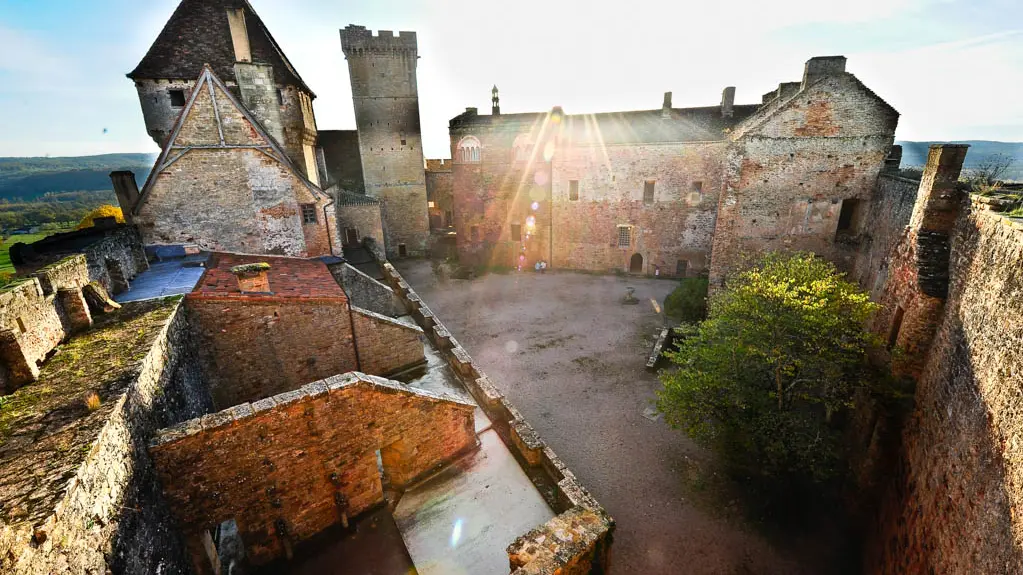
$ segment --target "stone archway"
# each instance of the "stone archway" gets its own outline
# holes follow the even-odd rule
[[[643,273],[644,266],[643,257],[640,253],[636,253],[631,256],[629,269],[630,273]]]

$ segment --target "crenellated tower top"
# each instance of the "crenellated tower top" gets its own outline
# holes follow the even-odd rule
[[[415,31],[401,31],[396,35],[391,30],[380,30],[375,34],[364,26],[350,25],[340,30],[340,34],[343,51],[346,57],[367,53],[384,54],[388,53],[410,55],[417,58],[417,36]]]

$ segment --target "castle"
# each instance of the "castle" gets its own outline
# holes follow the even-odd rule
[[[856,279],[882,307],[869,327],[887,342],[884,361],[916,383],[915,404],[904,427],[873,405],[851,425],[863,447],[862,481],[883,493],[865,566],[870,573],[1023,571],[1019,520],[1021,343],[1023,223],[1003,212],[1016,201],[969,194],[958,183],[966,146],[934,145],[921,182],[898,176],[900,149],[892,143],[899,114],[849,72],[841,56],[810,58],[799,82],[784,82],[754,105],[735,104],[735,88],[727,87],[715,107],[675,108],[668,92],[660,109],[574,116],[557,107],[541,113],[502,114],[495,85],[490,116],[470,108],[450,121],[451,160],[424,160],[418,108],[416,35],[348,26],[339,32],[353,88],[357,130],[318,130],[312,93],[246,0],[183,0],[133,72],[147,130],[162,151],[141,191],[130,172],[110,175],[128,223],[100,220],[95,227],[15,249],[20,279],[0,292],[0,573],[228,573],[237,567],[288,571],[296,558],[342,556],[354,566],[383,548],[393,571],[608,574],[615,523],[387,259],[451,251],[465,263],[503,267],[544,260],[553,268],[677,277],[708,275],[716,289],[749,258],[767,250],[809,250],[828,258]],[[345,536],[376,522],[370,543]],[[171,279],[154,289],[143,285],[160,274]],[[456,546],[463,528],[471,553]],[[373,257],[344,260],[365,249]]]

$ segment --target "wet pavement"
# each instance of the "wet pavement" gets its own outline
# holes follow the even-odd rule
[[[205,270],[201,265],[202,259],[193,257],[154,262],[150,264],[149,269],[140,274],[130,282],[130,289],[115,295],[114,300],[120,303],[164,297],[188,293],[193,289]]]

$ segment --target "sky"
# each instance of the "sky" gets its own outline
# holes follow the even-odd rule
[[[1018,0],[795,0],[664,1],[538,0],[249,0],[315,95],[314,106],[319,129],[353,129],[354,117],[347,69],[337,31],[350,23],[376,30],[415,30],[419,37],[418,80],[425,155],[437,158],[449,157],[447,121],[470,106],[489,112],[491,86],[498,85],[504,113],[545,111],[558,104],[569,114],[659,108],[665,91],[672,91],[674,107],[716,105],[725,86],[737,86],[736,104],[756,103],[781,82],[801,80],[803,63],[812,55],[847,55],[847,68],[901,113],[896,138],[906,140],[1023,140],[1023,3]],[[137,65],[179,1],[175,0],[1,0],[0,5],[0,156],[60,156],[159,151],[146,133],[134,85],[124,75]]]

